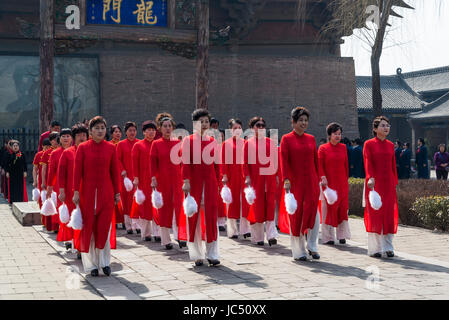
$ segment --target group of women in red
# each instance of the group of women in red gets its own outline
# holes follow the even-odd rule
[[[237,119],[229,120],[230,137],[224,141],[215,138],[210,128],[211,116],[206,109],[198,109],[193,112],[194,132],[190,135],[176,131],[173,117],[167,113],[158,114],[156,121],[146,120],[141,127],[144,139],[137,140],[137,124],[128,121],[123,129],[127,139],[121,140],[122,132],[120,126],[111,126],[112,141],[105,141],[107,126],[105,119],[98,115],[89,121],[89,131],[81,123],[70,129],[63,129],[59,134],[51,133],[43,151],[35,155],[35,187],[46,191],[46,198],[50,199],[54,190],[58,195],[57,207],[64,203],[72,213],[78,206],[82,217],[82,230],[73,230],[59,220],[57,215],[43,217],[43,223],[48,231],[58,230],[57,241],[64,241],[80,252],[85,271],[97,276],[101,268],[106,275],[110,274],[110,250],[116,247],[115,234],[116,223],[122,223],[129,234],[140,233],[143,240],[159,242],[168,250],[173,248],[171,232],[181,248],[187,245],[190,258],[200,267],[206,258],[211,266],[220,264],[218,240],[220,209],[221,205],[227,218],[227,233],[230,238],[250,238],[253,243],[263,246],[265,237],[270,246],[277,244],[278,230],[290,235],[292,255],[295,260],[319,259],[318,246],[319,227],[322,220],[322,242],[332,246],[337,241],[342,245],[351,237],[348,222],[348,160],[346,146],[341,142],[343,127],[333,122],[327,127],[328,143],[321,145],[318,150],[314,137],[307,132],[310,114],[305,107],[295,107],[291,113],[292,131],[282,137],[279,148],[276,141],[266,136],[266,121],[261,117],[254,117],[248,122],[253,136],[243,137],[243,123]],[[386,117],[374,119],[373,128],[374,138],[366,142],[364,153],[365,168],[367,173],[364,196],[366,229],[368,233],[368,254],[378,258],[385,252],[388,257],[393,256],[392,236],[397,232],[397,204],[395,188],[397,182],[393,144],[386,139],[391,125]],[[369,194],[371,190],[376,190],[382,200],[382,207],[374,209],[371,205]],[[194,200],[196,207],[192,211],[186,201]],[[227,202],[222,194],[229,187],[230,194]],[[277,207],[279,214],[276,220]]]

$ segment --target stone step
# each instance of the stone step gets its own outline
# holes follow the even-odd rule
[[[27,202],[14,202],[12,206],[12,210],[14,215],[21,225],[26,226],[41,225],[41,216],[39,206],[37,202],[33,201]]]

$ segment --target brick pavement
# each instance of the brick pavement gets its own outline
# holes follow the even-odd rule
[[[127,235],[124,230],[119,230],[117,239],[118,249],[112,251],[112,276],[94,278],[83,273],[80,261],[72,254],[55,241],[56,235],[43,232],[41,226],[23,227],[18,224],[7,205],[1,204],[0,209],[2,223],[0,227],[0,299],[149,299],[160,300],[179,299],[183,300],[226,299],[246,300],[255,299],[449,299],[449,235],[417,228],[400,226],[394,241],[397,257],[390,259],[376,259],[366,256],[366,236],[361,219],[349,219],[353,238],[347,245],[319,246],[321,257],[319,261],[298,262],[292,261],[288,235],[281,235],[277,246],[254,246],[247,240],[230,240],[221,232],[220,243],[221,267],[194,267],[185,248],[166,251],[158,243],[141,241],[138,235]],[[67,289],[68,267],[81,270],[79,289]],[[370,281],[378,273],[380,281]],[[77,272],[68,274],[75,278]]]

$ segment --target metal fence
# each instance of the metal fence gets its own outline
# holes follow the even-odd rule
[[[20,141],[20,148],[22,153],[24,153],[28,165],[32,163],[36,152],[37,152],[40,136],[39,129],[14,128],[15,129],[0,129],[0,140],[3,147],[3,141],[7,139],[14,139]]]

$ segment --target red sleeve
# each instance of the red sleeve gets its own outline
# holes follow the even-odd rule
[[[119,170],[119,162],[116,155],[116,149],[114,146],[113,151],[113,153],[111,161],[110,174],[112,178],[113,185],[114,191],[114,195],[120,193],[120,178],[121,176],[118,170]]]
[[[281,140],[280,148],[281,158],[281,165],[282,181],[284,181],[287,179],[291,180],[290,179],[290,171],[288,158],[289,154],[288,145],[288,140],[284,135]]]
[[[123,156],[123,151],[122,149],[123,143],[118,143],[116,147],[116,157],[118,161],[118,166],[120,174],[124,171],[125,171],[125,168],[123,162],[124,161]],[[129,173],[126,174],[129,175]]]
[[[344,145],[345,162],[346,174],[346,178],[349,179],[349,167],[348,154],[346,145]]]
[[[136,142],[132,149],[131,153],[132,165],[132,169],[133,175],[134,177],[138,177],[139,181],[143,181],[140,179],[142,178],[140,175],[140,165],[139,167],[140,161],[140,149]],[[129,177],[130,175],[130,173],[126,173],[128,174]]]
[[[158,144],[153,142],[150,151],[150,172],[152,177],[151,178],[156,176],[156,173],[159,172],[158,157]]]
[[[243,162],[242,169],[244,177],[245,179],[248,175],[249,177],[249,173],[248,156],[248,141],[245,141],[243,153],[244,160]]]
[[[83,165],[84,153],[84,146],[82,143],[77,149],[75,156],[74,171],[74,191],[78,191],[79,192],[84,169]]]
[[[60,159],[57,174],[58,172],[57,180],[58,178],[58,184],[59,188],[65,188],[67,179],[67,174],[70,174],[66,172],[67,170],[67,152],[63,152]]]
[[[392,148],[393,149],[392,164],[392,169],[394,176],[394,180],[396,185],[398,184],[398,180],[396,164],[395,154],[394,149],[394,144]]]
[[[190,181],[191,171],[191,167],[190,169],[191,164],[191,160],[192,156],[191,155],[191,151],[190,147],[192,142],[190,136],[188,136],[183,139],[182,144],[181,150],[182,162],[182,177],[185,181],[185,179],[189,179]]]
[[[36,154],[33,160],[33,165],[39,165],[40,160],[41,158],[41,154],[43,153],[39,152],[37,153]]]
[[[49,186],[54,187],[56,182],[57,162],[55,152],[52,152],[51,156],[50,154],[49,165],[47,171],[47,186]]]
[[[318,152],[315,140],[314,138],[311,138],[314,152],[314,161],[316,173],[317,175],[319,174],[318,163]]]
[[[374,176],[373,167],[372,169],[371,162],[371,150],[370,152],[371,144],[369,143],[365,143],[365,145],[363,149],[363,156],[365,169],[366,175],[366,179],[368,180]]]
[[[39,152],[43,150],[43,145],[42,147],[44,138],[43,134],[44,135],[43,133],[40,137],[38,149],[38,153]]]
[[[326,174],[325,165],[325,161],[326,153],[324,145],[322,145],[319,147],[318,154],[318,168],[319,178],[320,180],[322,176],[327,176]]]

